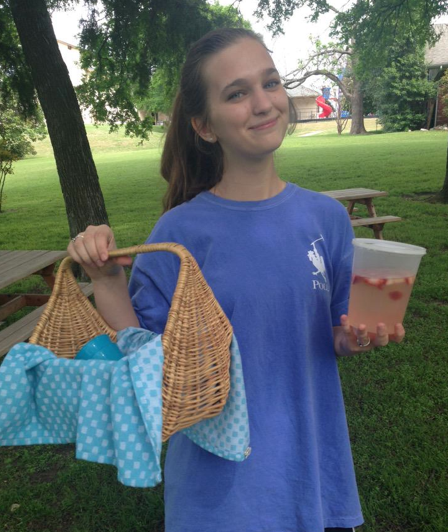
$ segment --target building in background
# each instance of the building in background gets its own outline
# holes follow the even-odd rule
[[[296,111],[298,120],[301,121],[317,119],[319,112],[316,102],[317,97],[321,96],[320,92],[308,88],[303,85],[301,85],[294,89],[288,89],[287,93],[291,99]]]

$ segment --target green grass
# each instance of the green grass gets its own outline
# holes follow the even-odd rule
[[[404,343],[370,353],[339,361],[359,488],[366,523],[362,532],[448,532],[448,323],[448,206],[430,202],[431,197],[442,187],[446,157],[446,135],[442,132],[422,132],[370,135],[361,137],[337,136],[325,122],[323,133],[312,137],[299,137],[321,125],[301,126],[284,144],[276,156],[278,170],[284,179],[314,190],[366,187],[388,190],[390,196],[376,200],[377,213],[402,216],[403,222],[385,226],[385,238],[425,246],[429,252],[422,262],[405,321],[407,335]],[[11,532],[39,531],[90,532],[110,531],[125,532],[163,530],[161,488],[146,490],[126,488],[117,482],[114,468],[74,460],[73,446],[46,446],[23,448],[0,448],[0,530]],[[160,214],[165,184],[158,174],[161,134],[157,133],[148,145],[141,147],[117,134],[112,138],[105,136],[105,128],[88,128],[109,215],[120,246],[144,241]],[[7,180],[5,210],[1,217],[0,249],[63,249],[67,244],[68,232],[61,192],[49,145],[47,140],[36,156],[16,164],[16,173]],[[372,236],[370,230],[357,229],[357,236]],[[18,290],[28,290],[33,280],[19,284]],[[13,504],[21,505],[14,511],[10,511]]]
[[[128,488],[116,481],[116,469],[111,466],[88,463],[74,459],[74,445],[58,445],[15,448],[3,448],[0,455],[1,473],[0,529],[5,531],[24,532],[118,532],[122,531],[143,532],[158,532],[163,529],[163,489],[162,485],[150,490]]]

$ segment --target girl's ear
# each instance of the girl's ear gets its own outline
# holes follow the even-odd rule
[[[201,137],[205,141],[210,143],[214,143],[218,140],[209,127],[205,124],[197,117],[193,117],[191,120],[191,124],[197,135]]]

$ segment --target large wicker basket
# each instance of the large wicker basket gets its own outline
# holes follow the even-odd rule
[[[194,258],[182,245],[170,243],[135,246],[110,252],[110,257],[167,250],[180,258],[180,269],[176,288],[173,296],[166,326],[162,339],[164,358],[162,395],[163,407],[163,425],[162,438],[165,442],[172,434],[201,420],[215,416],[220,413],[226,402],[230,387],[229,369],[230,365],[230,345],[232,337],[232,327],[206,282]],[[29,342],[46,347],[60,357],[73,358],[82,346],[97,335],[107,334],[115,341],[117,332],[108,326],[79,288],[71,269],[72,260],[66,257],[60,265],[51,297],[31,337]]]

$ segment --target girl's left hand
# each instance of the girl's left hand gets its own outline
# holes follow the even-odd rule
[[[365,324],[360,324],[357,328],[351,327],[347,315],[341,315],[341,327],[334,327],[334,345],[337,356],[349,356],[370,351],[377,347],[384,347],[390,342],[400,343],[403,339],[405,335],[405,331],[401,323],[395,325],[395,333],[390,335],[384,323],[378,323],[376,333],[368,333]]]

